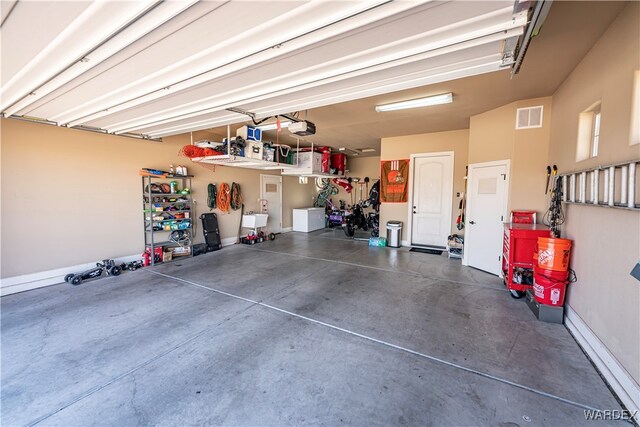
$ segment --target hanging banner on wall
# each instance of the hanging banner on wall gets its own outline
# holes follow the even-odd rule
[[[381,164],[380,196],[383,203],[406,203],[408,199],[408,188],[409,160],[407,159],[402,160],[382,161]]]

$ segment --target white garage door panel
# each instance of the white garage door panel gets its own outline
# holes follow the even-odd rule
[[[107,0],[88,4],[75,2],[47,2],[52,19],[62,15],[64,19],[41,20],[38,34],[23,52],[14,48],[29,36],[29,22],[34,20],[17,12],[29,2],[19,2],[3,26],[3,51],[14,52],[8,60],[3,56],[4,77],[20,73],[22,79],[35,82],[27,91],[22,84],[15,87],[19,102],[3,112],[10,114],[27,114],[70,126],[85,125],[119,133],[150,129],[155,137],[235,122],[238,116],[222,110],[239,106],[263,116],[311,108],[473,75],[500,70],[505,38],[513,41],[520,36],[527,21],[526,13],[514,13],[514,1],[478,2],[446,2],[422,0],[392,2],[383,0],[266,2],[262,1],[220,1],[175,3],[144,0],[129,2]],[[33,56],[40,59],[30,70],[24,67]],[[38,86],[43,76],[56,77],[43,87]]]
[[[22,1],[17,3],[11,13],[11,19],[7,19],[2,28],[2,57],[1,66],[3,86],[23,67],[41,51],[91,4],[87,1],[50,2],[46,1],[36,2]],[[12,49],[11,54],[7,54],[8,50],[15,46],[20,46],[20,49]]]
[[[94,103],[103,97],[125,92],[144,82],[152,82],[152,88],[157,89],[174,82],[175,76],[169,76],[169,72],[179,66],[181,61],[192,60],[192,65],[187,75],[191,76],[207,63],[201,59],[198,67],[191,58],[209,49],[228,46],[228,40],[237,35],[245,33],[270,17],[276,16],[294,8],[297,3],[281,2],[267,2],[257,3],[255,13],[246,14],[246,8],[242,2],[235,3],[231,2],[217,8],[194,22],[114,67],[107,72],[76,88],[61,98],[36,110],[34,114],[49,118],[90,101]]]
[[[263,115],[270,115],[287,111],[292,111],[292,106],[298,106],[302,109],[320,106],[349,99],[354,99],[423,85],[479,73],[480,67],[491,64],[481,72],[497,71],[501,59],[499,55],[492,55],[475,60],[456,62],[451,57],[459,58],[477,53],[477,50],[467,50],[450,54],[441,58],[431,58],[426,60],[399,66],[391,66],[381,71],[338,81],[332,79],[324,85],[319,84],[313,85],[308,89],[303,88],[297,88],[285,91],[286,94],[276,97],[272,94],[265,100],[238,105],[242,108]],[[175,122],[186,125],[192,121],[207,120],[211,113],[195,115],[190,119],[179,120]],[[135,130],[151,133],[167,127],[167,125],[140,127]],[[486,52],[490,54],[494,45],[478,48],[480,53]],[[150,108],[149,114],[153,114],[155,110]],[[443,63],[441,67],[432,67]],[[221,125],[228,123],[217,123]]]
[[[239,105],[244,109],[255,112],[261,116],[271,115],[285,111],[294,111],[296,106],[300,109],[312,108],[346,100],[359,98],[423,85],[479,73],[480,67],[485,66],[482,72],[496,71],[499,67],[500,57],[496,55],[492,57],[449,65],[434,70],[427,67],[432,61],[427,61],[392,68],[378,72],[324,85],[315,86],[310,89],[299,91],[291,90],[289,94],[260,101]],[[138,128],[134,131],[152,134],[177,123],[186,126],[193,121],[203,121],[211,124],[202,128],[211,127],[215,121],[211,119],[211,112],[189,118],[167,124],[154,126]],[[469,75],[464,71],[460,71],[460,66],[469,67]],[[223,125],[228,123],[218,121],[216,125]]]
[[[54,105],[42,107],[39,114],[43,114],[47,111],[65,109],[68,118],[70,113],[88,109],[98,110],[113,103],[102,104],[103,99],[110,99],[117,95],[122,95],[122,102],[133,97],[137,97],[187,79],[261,51],[305,33],[310,25],[317,25],[347,16],[364,8],[374,6],[376,2],[343,2],[338,5],[324,2],[305,3],[301,2],[256,2],[256,8],[246,9],[250,2],[238,2],[224,5],[207,14],[200,19],[155,44],[115,67],[107,73],[69,93],[65,98],[72,96],[81,101],[81,104],[58,101]],[[214,74],[223,74],[217,70]],[[60,115],[61,120],[67,117]]]
[[[115,130],[125,129],[138,126],[141,118],[147,115],[156,116],[164,111],[167,118],[184,109],[186,104],[194,111],[240,103],[247,99],[298,86],[354,71],[446,46],[455,45],[462,40],[457,25],[444,32],[437,24],[451,24],[458,19],[473,17],[474,7],[460,7],[461,16],[449,17],[443,7],[409,15],[398,25],[399,21],[356,32],[347,33],[344,37],[334,38],[314,48],[288,54],[260,65],[239,71],[206,84],[168,96],[145,107],[135,108],[135,114],[128,112],[118,113],[87,123],[91,126]],[[480,22],[483,28],[504,27],[504,17],[500,15],[501,20],[493,16]],[[131,120],[130,115],[135,115],[136,119]],[[216,95],[206,97],[204,93]],[[494,46],[491,52],[497,52]]]
[[[60,98],[77,87],[107,72],[132,57],[184,27],[197,20],[221,5],[221,2],[207,1],[196,3],[187,8],[190,3],[185,3],[183,12],[163,24],[143,37],[131,44],[125,49],[109,54],[104,61],[93,65],[88,71],[84,72],[67,83],[44,95],[37,101],[19,109],[16,114],[21,115],[33,115],[37,109],[48,103],[60,102]],[[161,9],[166,10],[165,2],[154,9],[150,14],[157,14]],[[149,16],[145,15],[144,21],[136,22],[133,27],[144,27]],[[111,51],[111,45],[104,47],[107,51]],[[122,33],[123,38],[128,30]],[[175,6],[170,8],[175,11]],[[90,56],[94,58],[94,52]],[[102,48],[98,52],[103,52]]]

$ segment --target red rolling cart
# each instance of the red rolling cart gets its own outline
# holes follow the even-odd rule
[[[532,288],[533,278],[533,257],[537,247],[537,241],[538,237],[550,237],[550,229],[546,226],[538,224],[509,223],[504,225],[504,236],[503,245],[502,268],[505,285],[510,290],[511,294],[514,298],[520,298],[524,296],[527,289]]]

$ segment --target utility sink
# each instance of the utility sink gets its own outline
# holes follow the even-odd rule
[[[267,225],[268,214],[247,214],[242,216],[242,228],[250,228],[254,229],[264,227]]]

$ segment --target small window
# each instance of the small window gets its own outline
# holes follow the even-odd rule
[[[592,135],[591,153],[591,157],[597,157],[598,153],[599,138],[600,132],[600,128],[601,112],[599,111],[596,113],[594,113],[594,121]]]
[[[597,157],[599,149],[600,136],[602,115],[600,107],[601,103],[597,102],[581,113],[580,112],[579,119],[577,149],[576,161],[580,161],[595,157]]]

